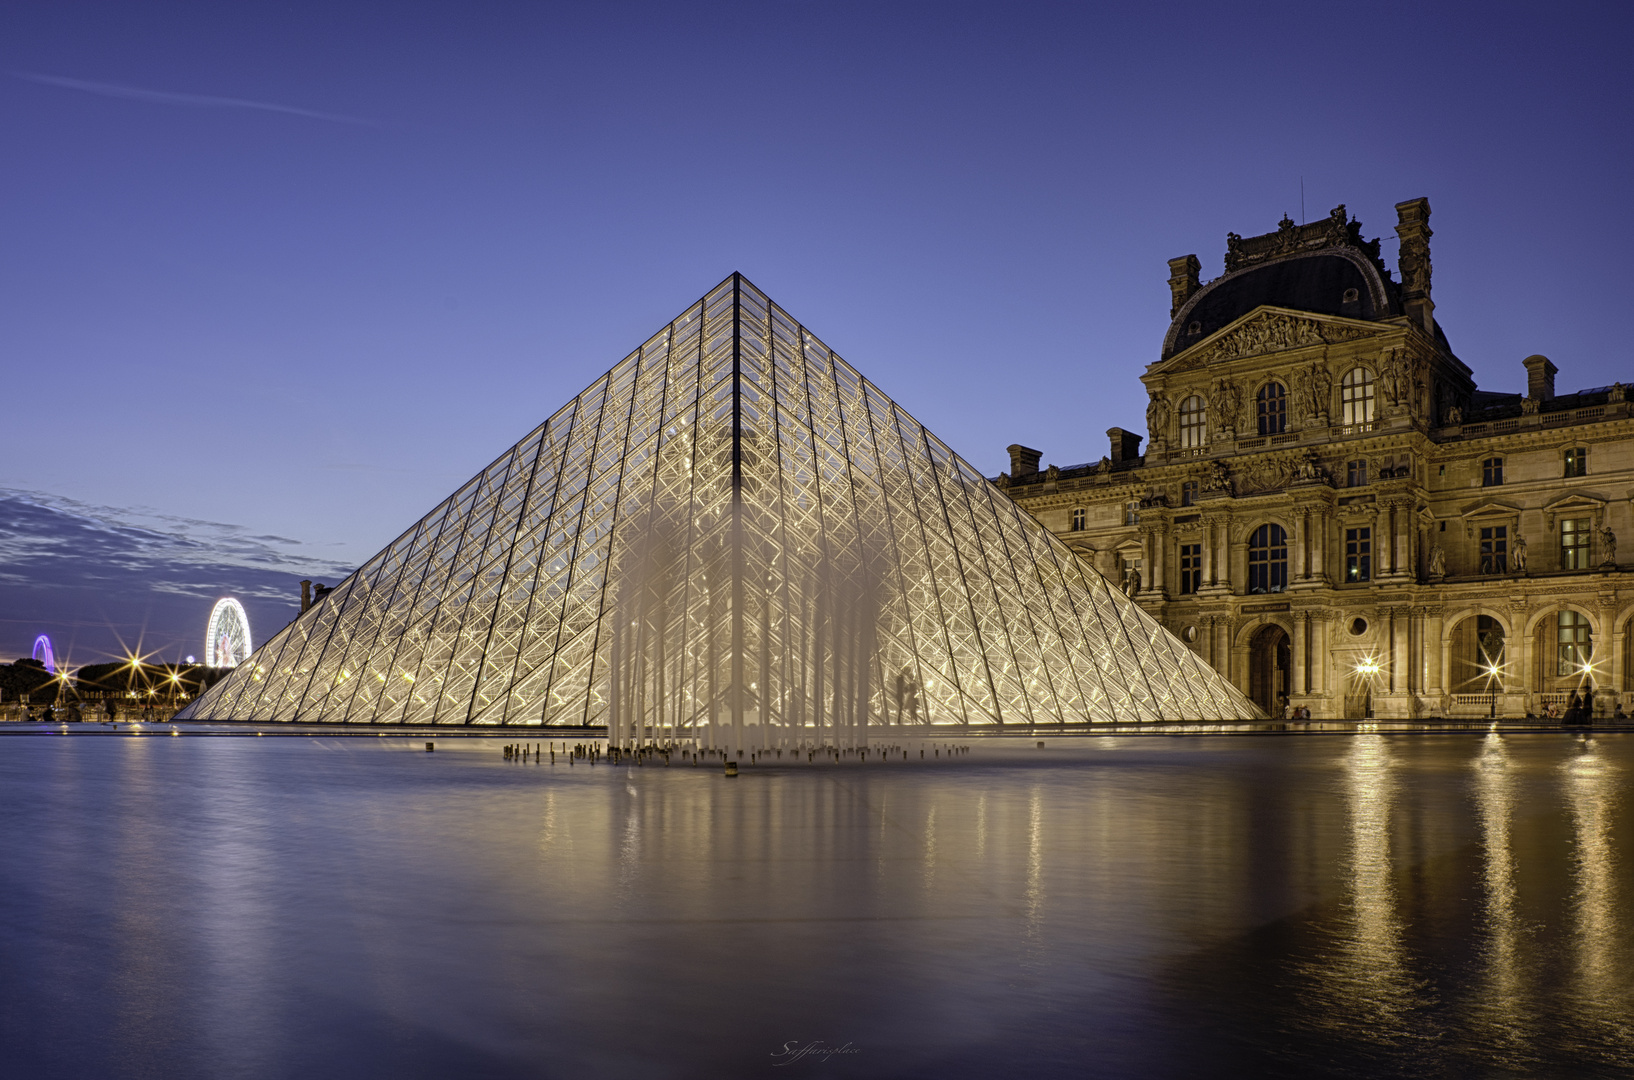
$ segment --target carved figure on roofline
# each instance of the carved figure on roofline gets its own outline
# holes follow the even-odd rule
[[[1536,399],[1529,396],[1521,399],[1521,409],[1523,415],[1535,415],[1539,413],[1540,402]]]
[[[1462,410],[1456,404],[1447,408],[1445,418],[1445,424],[1449,426],[1459,426],[1463,423]]]
[[[1617,382],[1612,385],[1608,394],[1608,401],[1611,403],[1617,403],[1625,401],[1628,387],[1620,382]]]

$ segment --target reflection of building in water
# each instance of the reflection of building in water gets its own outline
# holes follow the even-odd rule
[[[1574,832],[1575,887],[1573,896],[1574,940],[1578,984],[1577,997],[1587,1012],[1608,1019],[1623,1016],[1627,1001],[1620,998],[1615,961],[1617,942],[1616,895],[1611,830],[1617,780],[1611,765],[1602,758],[1596,741],[1586,739],[1579,754],[1562,765]]]
[[[1512,835],[1514,796],[1510,759],[1501,735],[1494,732],[1486,737],[1480,755],[1474,760],[1476,801],[1484,853],[1485,918],[1487,937],[1485,956],[1487,986],[1480,1015],[1487,1023],[1487,1037],[1501,1044],[1512,1044],[1522,1040],[1529,1017],[1521,999],[1522,979],[1518,957],[1515,863]]]
[[[1171,325],[1145,373],[1147,446],[1134,431],[1111,427],[1109,455],[1083,464],[1042,468],[1039,450],[1012,444],[1010,470],[998,478],[1017,502],[1114,580],[1139,579],[1135,600],[1264,708],[1307,704],[1319,717],[1510,714],[1563,703],[1592,680],[1603,712],[1634,699],[1634,589],[1623,576],[1615,537],[1634,531],[1634,509],[1624,494],[1634,482],[1634,400],[1623,384],[1556,393],[1556,366],[1542,355],[1504,359],[1508,381],[1524,378],[1524,390],[1481,390],[1434,317],[1427,199],[1397,203],[1398,266],[1390,269],[1342,205],[1325,218],[1246,238],[1229,234],[1223,275],[1205,282],[1196,255],[1170,260]],[[1367,658],[1379,664],[1377,684],[1357,686],[1350,675]]]
[[[1397,790],[1388,743],[1379,735],[1364,735],[1354,738],[1345,763],[1345,789],[1350,819],[1350,901],[1353,924],[1334,969],[1332,986],[1338,1006],[1390,1029],[1400,1023],[1414,996],[1405,962],[1391,859],[1392,814]]]

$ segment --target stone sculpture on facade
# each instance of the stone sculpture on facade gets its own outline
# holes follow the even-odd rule
[[[1527,543],[1524,537],[1517,533],[1513,539],[1510,554],[1511,571],[1522,574],[1526,571],[1528,554]]]
[[[1146,418],[1149,436],[1149,440],[1156,440],[1166,436],[1169,421],[1170,409],[1168,402],[1162,395],[1153,393],[1150,398],[1146,413]]]
[[[1525,397],[1520,401],[1522,414],[1529,416],[1538,414],[1539,410],[1540,402],[1536,399],[1532,397]]]
[[[1122,592],[1131,599],[1138,597],[1142,585],[1140,570],[1132,565],[1125,568],[1122,580]]]
[[[1235,432],[1237,419],[1241,406],[1240,392],[1230,380],[1222,379],[1217,382],[1208,402],[1209,414],[1221,432]]]
[[[1446,554],[1438,539],[1431,549],[1429,560],[1429,573],[1432,578],[1443,578],[1446,573]]]
[[[1445,420],[1445,424],[1449,426],[1458,426],[1462,424],[1462,409],[1455,405],[1449,407],[1446,411]]]
[[[1616,565],[1616,537],[1609,525],[1603,525],[1599,531],[1599,537],[1604,553],[1603,565]]]

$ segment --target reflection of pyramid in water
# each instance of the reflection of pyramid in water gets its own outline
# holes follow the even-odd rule
[[[869,724],[1014,724],[1250,718],[1257,712],[1242,695],[907,414],[739,276],[733,275],[424,518],[184,711],[183,718],[503,725],[607,725],[616,742],[698,740],[730,747],[859,742]]]

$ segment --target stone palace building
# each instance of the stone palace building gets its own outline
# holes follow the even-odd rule
[[[1170,260],[1171,320],[1158,360],[1146,368],[1148,438],[1113,427],[1109,453],[1097,463],[1040,469],[1041,452],[1016,444],[999,485],[1273,716],[1303,704],[1318,718],[1520,715],[1563,706],[1572,694],[1592,685],[1602,717],[1623,703],[1634,671],[1634,579],[1619,562],[1617,537],[1634,538],[1634,412],[1623,384],[1557,394],[1555,365],[1541,354],[1525,358],[1526,394],[1481,391],[1433,317],[1428,200],[1398,203],[1399,260],[1395,276],[1341,205],[1319,221],[1245,238],[1228,233],[1224,275],[1204,283],[1195,254]]]

